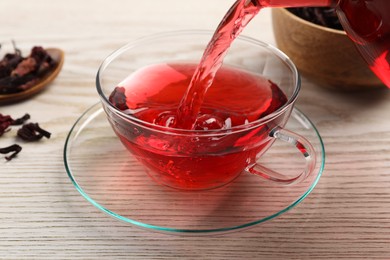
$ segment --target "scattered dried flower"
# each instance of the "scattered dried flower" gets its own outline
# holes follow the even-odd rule
[[[1,154],[5,154],[12,153],[11,155],[5,157],[6,160],[9,161],[13,159],[22,149],[22,147],[16,144],[14,144],[8,147],[0,148],[0,152]]]
[[[39,127],[38,123],[29,123],[24,125],[17,131],[17,135],[21,138],[26,141],[35,141],[39,140],[43,137],[50,138],[51,134],[45,130]]]

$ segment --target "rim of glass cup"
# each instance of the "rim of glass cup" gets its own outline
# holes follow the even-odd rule
[[[245,41],[266,49],[267,49],[284,62],[291,69],[294,79],[294,90],[291,96],[283,106],[266,116],[244,125],[234,126],[230,128],[226,129],[201,130],[181,129],[157,125],[140,119],[134,116],[124,113],[115,107],[107,98],[102,89],[102,85],[100,81],[102,72],[108,67],[113,60],[128,50],[145,42],[156,41],[160,38],[172,37],[181,35],[185,36],[198,35],[203,35],[212,37],[214,31],[204,30],[182,30],[178,31],[164,32],[142,37],[130,42],[118,49],[114,51],[104,59],[98,70],[96,77],[96,88],[101,100],[104,104],[105,107],[124,119],[129,120],[139,126],[148,128],[154,131],[160,131],[165,133],[186,134],[202,134],[202,136],[209,134],[213,135],[218,134],[246,131],[250,129],[266,123],[282,114],[291,106],[295,103],[301,87],[301,80],[300,75],[295,65],[289,57],[279,49],[272,45],[250,37],[241,35],[237,37],[237,40]]]

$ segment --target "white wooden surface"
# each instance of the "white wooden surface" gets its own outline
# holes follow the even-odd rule
[[[22,143],[24,149],[17,159],[10,162],[0,159],[0,259],[227,259],[390,259],[390,91],[386,89],[357,93],[341,93],[320,88],[304,78],[302,91],[297,105],[317,126],[325,142],[327,157],[324,175],[311,195],[298,206],[280,217],[245,231],[217,237],[180,237],[149,232],[128,225],[109,217],[98,210],[81,197],[69,180],[64,169],[62,155],[64,142],[69,129],[82,112],[98,101],[94,83],[97,68],[105,56],[128,41],[157,32],[182,29],[214,29],[227,9],[232,4],[233,0],[159,1],[120,0],[109,1],[87,0],[83,1],[73,0],[62,1],[54,0],[5,0],[0,2],[0,41],[5,49],[10,48],[10,40],[14,38],[20,49],[26,52],[34,45],[61,47],[66,53],[66,61],[60,76],[47,90],[32,99],[25,102],[0,107],[0,113],[18,116],[29,112],[35,122],[53,133],[52,138],[38,143]],[[274,42],[269,10],[264,10],[243,33],[270,43]],[[0,138],[0,148],[15,142],[14,129]]]

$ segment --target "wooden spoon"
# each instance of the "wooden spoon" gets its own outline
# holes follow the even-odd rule
[[[28,89],[24,91],[16,93],[8,94],[0,94],[0,105],[8,104],[26,99],[36,94],[41,91],[50,83],[54,80],[59,73],[61,69],[64,62],[64,53],[61,49],[55,48],[49,48],[45,49],[52,58],[52,59],[56,61],[56,66],[54,67],[41,78],[38,81],[35,85]]]

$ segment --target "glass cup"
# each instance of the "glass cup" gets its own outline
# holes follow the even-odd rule
[[[146,172],[158,183],[181,190],[199,190],[210,189],[222,186],[234,180],[242,173],[256,174],[271,182],[286,185],[302,181],[314,170],[316,161],[313,147],[305,138],[284,128],[289,118],[300,89],[300,76],[295,66],[289,58],[275,47],[248,37],[237,37],[224,60],[223,64],[260,75],[271,80],[283,91],[288,100],[284,105],[269,115],[247,124],[220,130],[184,130],[155,125],[124,113],[110,103],[109,97],[113,90],[123,80],[140,69],[154,64],[171,63],[198,63],[208,42],[212,36],[212,32],[204,31],[182,31],[160,34],[140,39],[124,46],[107,57],[99,69],[96,81],[97,89],[108,120],[116,134],[124,145],[145,167]],[[299,171],[293,175],[273,170],[261,165],[258,160],[276,140],[286,142],[296,148],[303,158]]]

